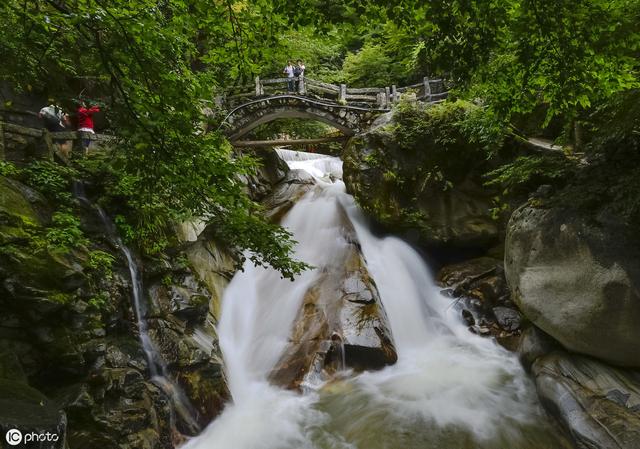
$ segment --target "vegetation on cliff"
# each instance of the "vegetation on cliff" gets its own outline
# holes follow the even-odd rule
[[[231,148],[218,132],[202,133],[202,125],[208,121],[205,112],[216,86],[229,81],[241,71],[251,67],[252,56],[269,57],[262,50],[244,42],[244,33],[252,33],[251,42],[273,42],[271,22],[278,19],[267,1],[251,5],[173,1],[166,2],[140,1],[124,4],[114,1],[86,2],[22,2],[13,0],[0,5],[2,35],[7,37],[0,45],[2,60],[9,62],[0,69],[0,78],[23,90],[44,93],[70,108],[70,99],[80,95],[106,103],[110,127],[118,137],[114,151],[92,167],[106,183],[106,200],[118,205],[116,221],[127,239],[135,242],[148,253],[156,253],[167,246],[172,223],[186,219],[205,216],[215,224],[221,238],[233,248],[252,250],[254,261],[275,266],[287,277],[298,273],[305,265],[288,258],[293,242],[285,230],[264,220],[259,207],[247,197],[238,177],[252,171],[257,164],[250,158],[231,157]]]

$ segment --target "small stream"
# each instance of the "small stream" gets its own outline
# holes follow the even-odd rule
[[[555,432],[538,403],[534,387],[515,356],[491,340],[471,334],[451,306],[451,300],[440,293],[424,260],[409,245],[394,237],[379,238],[373,235],[341,180],[341,161],[336,158],[280,150],[280,155],[292,168],[303,169],[316,178],[317,186],[300,199],[281,223],[292,232],[298,242],[295,256],[315,266],[292,282],[282,279],[274,270],[256,267],[249,263],[232,280],[224,295],[219,332],[229,385],[233,400],[202,434],[185,444],[182,449],[479,449],[542,449],[567,447],[567,442]],[[267,379],[285,348],[304,293],[322,271],[334,263],[332,255],[337,249],[341,210],[346,210],[355,227],[369,270],[377,285],[388,318],[398,354],[398,363],[378,371],[359,374],[340,372],[334,379],[304,390],[303,394],[272,386]]]
[[[188,426],[190,432],[195,433],[200,429],[196,419],[196,412],[179,386],[172,380],[166,363],[149,335],[147,319],[148,310],[146,305],[142,278],[139,267],[131,251],[123,242],[118,234],[112,221],[100,206],[90,201],[86,195],[83,182],[75,181],[73,188],[75,197],[85,206],[96,213],[100,219],[110,241],[122,254],[127,261],[132,287],[132,305],[136,320],[140,342],[145,355],[151,379],[165,394],[170,399],[172,406],[172,413],[177,414],[184,424]]]

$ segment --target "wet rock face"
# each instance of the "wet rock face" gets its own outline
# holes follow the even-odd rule
[[[505,264],[507,279],[515,301],[527,318],[570,350],[593,356],[618,365],[640,367],[640,352],[637,347],[640,336],[640,249],[632,230],[611,222],[596,222],[575,212],[559,209],[542,209],[525,206],[514,212],[508,227],[505,255]]]
[[[0,431],[14,424],[22,432],[58,429],[70,447],[77,449],[93,448],[159,449],[175,447],[184,439],[176,430],[185,431],[179,419],[173,420],[170,402],[164,392],[150,380],[146,359],[140,344],[135,318],[131,306],[131,286],[128,268],[120,253],[105,242],[100,228],[92,216],[82,217],[83,224],[92,223],[87,231],[93,246],[110,253],[115,259],[112,278],[91,278],[87,250],[80,249],[63,254],[42,251],[36,254],[29,248],[26,227],[41,227],[48,219],[46,204],[39,194],[18,183],[0,179],[0,245],[11,244],[11,251],[0,256]],[[204,426],[219,411],[227,394],[209,299],[215,300],[222,292],[209,292],[209,284],[224,287],[199,274],[183,256],[181,260],[166,258],[141,263],[149,308],[149,334],[159,348],[172,376],[181,387],[197,412],[199,422]],[[213,260],[204,275],[224,269],[212,262],[230,259],[222,257]],[[204,242],[200,249],[210,257],[215,244]],[[101,293],[102,303],[95,303],[96,291]],[[62,445],[48,445],[41,448],[58,448]]]
[[[614,368],[592,359],[559,351],[540,358],[533,364],[533,371],[539,395],[546,408],[557,417],[571,435],[577,447],[600,449],[640,449],[640,372]]]
[[[301,197],[313,187],[315,183],[314,178],[307,172],[299,169],[295,169],[289,171],[282,181],[277,184],[270,196],[267,197],[263,203],[267,211],[266,216],[272,221],[278,223]]]
[[[341,254],[335,254],[334,264],[324,268],[317,280],[306,293],[292,332],[291,341],[270,377],[274,383],[289,388],[298,388],[306,377],[323,379],[329,374],[344,368],[352,368],[356,370],[377,369],[396,362],[397,357],[386,315],[374,282],[367,269],[352,225],[344,212],[342,234],[344,241],[344,249]]]
[[[256,154],[252,151],[251,155],[258,158],[260,165],[254,174],[246,176],[242,179],[243,183],[246,187],[247,192],[254,201],[262,201],[267,195],[271,193],[273,189],[278,183],[284,179],[289,171],[289,168],[285,161],[282,160],[275,151],[261,151]],[[241,153],[240,149],[235,152]]]
[[[209,232],[205,229],[196,239],[185,247],[184,251],[194,275],[206,289],[207,293],[209,314],[216,320],[220,318],[221,303],[224,290],[227,286],[237,269],[237,263],[233,256],[220,245],[216,243]],[[201,297],[197,293],[195,297]]]
[[[550,336],[534,326],[531,325],[524,330],[517,349],[521,363],[522,363],[526,370],[530,370],[534,362],[539,358],[556,350],[560,350],[561,346]]]
[[[432,167],[422,164],[418,175],[414,171],[420,153],[410,155],[400,147],[388,129],[394,123],[392,115],[384,115],[372,129],[363,135],[351,139],[343,157],[344,181],[348,190],[367,214],[394,233],[403,235],[413,242],[430,247],[487,249],[498,241],[498,224],[491,218],[492,193],[482,186],[482,181],[473,171],[473,167],[465,167],[466,173],[460,173],[452,188],[428,187],[427,181],[420,178],[422,172],[439,171],[440,167]],[[427,143],[421,152],[430,152],[430,148]],[[407,176],[403,173],[413,173]]]
[[[222,358],[218,344],[216,328],[217,318],[214,312],[219,310],[222,293],[233,270],[233,260],[213,241],[209,240],[206,232],[200,235],[197,241],[188,245],[186,255],[178,260],[156,262],[155,269],[147,263],[145,283],[148,287],[149,311],[147,317],[149,332],[171,374],[187,398],[196,415],[195,420],[202,429],[220,412],[228,394],[223,374]],[[196,266],[190,261],[196,261],[203,277],[197,274]],[[187,434],[191,433],[186,423],[182,430]],[[231,271],[225,276],[221,276],[226,269]]]
[[[502,261],[491,257],[481,257],[460,263],[444,266],[438,273],[436,279],[439,285],[445,288],[445,292],[457,301],[455,306],[461,313],[470,330],[476,334],[495,337],[501,343],[511,349],[516,345],[523,325],[523,318],[516,306],[511,300],[505,277]]]
[[[126,343],[117,340],[106,342],[100,366],[92,371],[86,381],[71,385],[56,391],[58,402],[66,411],[69,418],[69,444],[75,448],[91,448],[95,447],[114,448],[172,448],[178,436],[171,427],[171,406],[163,392],[146,378],[146,363],[135,341],[131,340]]]

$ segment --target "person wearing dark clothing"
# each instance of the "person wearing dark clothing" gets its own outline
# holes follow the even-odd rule
[[[300,82],[301,80],[304,76],[305,66],[302,60],[298,59],[297,62],[296,66],[294,68],[294,76],[296,77],[295,90],[296,92],[300,92]]]

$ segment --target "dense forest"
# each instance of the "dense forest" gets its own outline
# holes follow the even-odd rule
[[[202,105],[222,87],[252,81],[254,76],[279,74],[287,59],[304,59],[309,77],[360,86],[410,83],[428,74],[445,76],[451,83],[456,97],[479,105],[483,113],[469,115],[461,126],[487,149],[479,158],[493,158],[501,140],[510,134],[545,134],[578,150],[617,161],[585,177],[601,179],[610,186],[604,196],[597,185],[579,195],[587,205],[599,201],[630,218],[638,219],[639,176],[635,176],[638,123],[638,68],[640,37],[637,26],[640,8],[637,1],[501,2],[377,2],[269,1],[243,2],[157,2],[63,1],[28,2],[8,1],[2,7],[2,78],[18,89],[41,92],[64,105],[79,95],[105,103],[111,131],[121,137],[118,151],[108,160],[95,165],[110,179],[108,195],[119,198],[130,213],[121,225],[127,236],[151,250],[162,246],[162,229],[170,220],[209,213],[221,222],[219,230],[245,248],[257,249],[265,261],[292,273],[297,269],[282,260],[288,249],[281,233],[261,223],[237,185],[229,182],[233,174],[251,170],[251,158],[229,160],[229,147],[219,133],[194,134],[202,120]],[[534,156],[503,167],[496,182],[504,182],[509,192],[523,187],[533,176],[564,182],[581,179],[578,167]]]
[[[10,160],[0,153],[0,269],[8,319],[0,324],[0,405],[5,387],[3,380],[25,353],[24,372],[29,384],[53,398],[69,416],[69,447],[116,447],[108,437],[124,431],[101,427],[108,418],[98,418],[87,425],[75,402],[63,398],[70,384],[91,383],[93,373],[104,369],[85,360],[81,368],[54,368],[45,353],[64,349],[74,324],[51,330],[50,341],[30,350],[11,349],[9,330],[32,322],[17,300],[50,301],[63,307],[61,323],[84,314],[82,329],[106,333],[109,344],[142,360],[140,349],[119,340],[148,332],[137,302],[132,313],[122,300],[135,280],[132,260],[142,266],[140,278],[164,294],[140,293],[140,297],[170,295],[194,287],[189,307],[175,314],[186,323],[176,339],[189,338],[202,321],[220,321],[221,294],[231,278],[251,275],[254,265],[274,270],[288,282],[302,282],[315,268],[334,273],[296,245],[302,241],[293,224],[280,220],[314,183],[300,174],[270,179],[290,170],[282,158],[233,146],[224,125],[229,110],[215,101],[235,86],[251,86],[257,78],[279,78],[288,60],[304,60],[306,79],[358,88],[413,85],[428,77],[442,79],[448,93],[447,100],[430,106],[407,96],[395,102],[382,126],[352,137],[345,146],[334,143],[319,148],[343,159],[345,187],[377,232],[398,235],[427,255],[442,284],[456,294],[487,295],[486,289],[501,290],[490,314],[497,321],[496,308],[519,309],[517,314],[552,336],[565,349],[634,370],[640,366],[637,356],[586,348],[589,340],[574,344],[540,308],[526,305],[525,264],[552,267],[564,251],[595,258],[604,267],[623,266],[631,281],[610,280],[603,296],[629,299],[628,319],[640,317],[637,289],[640,271],[634,260],[640,223],[640,0],[297,0],[6,0],[0,3],[0,123],[26,103],[54,104],[72,112],[80,102],[100,106],[99,132],[111,137],[107,150],[67,159]],[[197,426],[182,416],[175,432],[156,424],[157,440],[132,439],[127,447],[176,447],[207,424],[238,391],[225,386],[217,331],[211,331],[216,356],[198,363],[175,347],[167,368],[198,409]],[[262,124],[252,131],[255,138],[334,136],[336,129],[317,121],[288,118]],[[587,250],[566,244],[554,225],[585,217],[577,236],[603,236]],[[480,256],[500,261],[477,272],[462,270],[457,285],[447,285],[446,264]],[[150,307],[161,352],[174,335],[165,305]],[[367,240],[342,199],[341,219],[346,242]],[[452,209],[483,209],[458,230],[455,212],[440,220],[436,211]],[[200,221],[207,230],[186,243],[176,232],[177,225]],[[567,295],[551,273],[538,284],[545,294]],[[363,267],[372,256],[357,243],[357,256],[344,255],[350,278],[356,258]],[[99,231],[90,208],[105,211],[115,228]],[[384,298],[384,282],[368,274],[358,281]],[[614,448],[584,443],[598,440],[569,430],[574,447]],[[360,441],[351,447],[313,436],[314,448],[371,447]],[[538,235],[527,220],[541,210],[561,213],[541,220]],[[469,287],[490,272],[509,293],[492,286]],[[535,440],[523,448],[564,447],[564,440]],[[633,432],[618,448],[640,448],[640,425]],[[551,241],[561,243],[540,260],[529,256]],[[606,278],[583,269],[574,284]],[[453,438],[447,447],[486,447]],[[621,349],[638,331],[625,326]],[[158,422],[168,421],[166,409],[155,405]],[[81,282],[66,279],[80,265]],[[503,326],[500,336],[525,334]],[[587,324],[595,329],[607,320],[596,317]],[[269,443],[237,447],[285,448]],[[638,404],[626,403],[636,421]],[[386,339],[383,365],[391,363]],[[550,272],[563,273],[574,260]],[[301,191],[282,190],[283,183]],[[0,410],[0,428],[7,419]],[[606,304],[597,310],[611,313]]]

